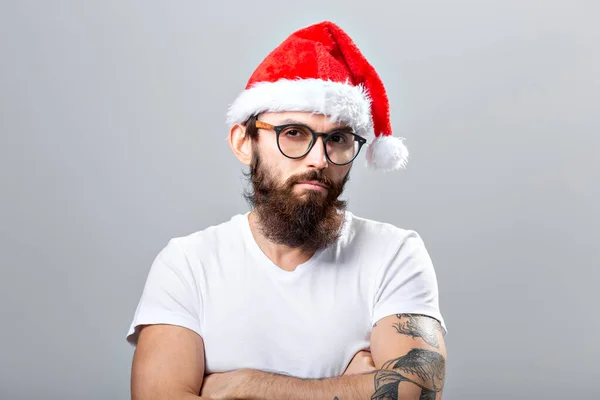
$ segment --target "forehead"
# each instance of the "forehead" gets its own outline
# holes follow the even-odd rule
[[[298,123],[306,125],[318,131],[328,131],[336,129],[343,129],[350,128],[350,125],[342,121],[331,121],[330,117],[326,115],[307,112],[276,112],[272,113],[262,113],[259,119],[275,125]]]

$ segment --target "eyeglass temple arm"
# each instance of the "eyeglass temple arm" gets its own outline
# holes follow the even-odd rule
[[[273,130],[274,128],[274,126],[265,122],[257,120],[256,119],[255,124],[256,128]]]

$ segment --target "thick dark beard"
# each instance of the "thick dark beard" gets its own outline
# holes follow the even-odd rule
[[[313,252],[324,248],[336,242],[340,235],[345,216],[346,202],[339,198],[350,175],[345,176],[342,182],[335,183],[325,176],[323,171],[313,170],[305,174],[292,176],[284,184],[279,184],[259,162],[259,156],[255,156],[248,175],[253,191],[245,191],[244,196],[257,215],[261,232],[269,241],[308,252]],[[327,194],[309,191],[301,196],[293,193],[294,185],[302,181],[317,181],[327,186]]]

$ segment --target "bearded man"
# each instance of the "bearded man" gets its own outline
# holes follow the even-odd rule
[[[441,399],[445,377],[446,351],[444,341],[446,327],[439,308],[437,280],[430,257],[420,236],[414,231],[355,216],[340,198],[352,167],[362,148],[367,148],[368,167],[389,172],[405,167],[408,153],[401,138],[392,136],[387,95],[379,76],[341,27],[326,21],[297,30],[271,52],[257,68],[228,111],[230,149],[248,169],[249,187],[245,194],[252,210],[222,223],[185,236],[173,238],[159,253],[151,268],[126,339],[136,346],[132,366],[132,399],[368,399]]]

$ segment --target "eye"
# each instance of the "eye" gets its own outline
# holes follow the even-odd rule
[[[345,141],[345,137],[343,135],[339,134],[334,134],[330,136],[329,140],[338,143],[342,143]]]
[[[307,140],[311,140],[312,136],[312,135],[307,129],[300,126],[291,126],[286,128],[285,128],[282,133],[286,138],[291,139]]]
[[[353,142],[354,138],[353,134],[341,132],[338,132],[330,134],[328,141],[332,143],[342,145],[347,144]]]

